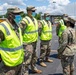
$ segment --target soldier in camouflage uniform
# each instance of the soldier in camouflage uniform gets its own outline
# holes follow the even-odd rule
[[[56,26],[56,33],[58,37],[58,41],[60,45],[60,40],[62,32],[65,30],[66,30],[67,27],[65,26],[64,21],[63,19],[59,19],[61,20],[57,21]]]
[[[39,34],[41,42],[40,45],[40,65],[44,67],[48,66],[44,63],[44,60],[51,63],[54,61],[50,59],[49,58],[51,50],[51,46],[52,32],[52,26],[50,20],[50,14],[48,13],[44,13],[44,19],[40,21],[39,30]]]
[[[27,12],[27,16],[24,17],[20,23],[20,28],[22,29],[23,37],[24,46],[25,52],[25,58],[24,62],[25,66],[22,67],[25,67],[26,75],[28,75],[28,70],[29,64],[31,64],[31,68],[32,72],[41,73],[42,71],[37,69],[36,64],[37,60],[36,51],[36,46],[38,38],[38,24],[36,19],[34,18],[35,14],[35,10],[36,10],[34,6],[30,6],[26,8]]]
[[[12,35],[13,34],[13,32],[15,33],[19,40],[20,40],[20,37],[19,37],[19,32],[18,32],[18,29],[19,27],[18,27],[17,22],[19,22],[21,20],[21,17],[20,14],[22,11],[19,10],[19,8],[9,8],[7,9],[7,19],[1,23],[0,23],[0,26],[1,26],[1,24],[2,24],[2,26],[4,26],[4,28],[6,30],[6,33],[8,31],[9,32],[9,30],[12,31],[11,34],[13,37],[14,35]],[[19,65],[11,67],[11,66],[8,66],[3,62],[3,59],[0,61],[0,75],[23,75],[21,74],[21,69],[23,69],[21,68],[22,67],[22,63]],[[3,30],[0,29],[0,47],[2,42],[4,42],[6,39],[5,35],[4,35],[5,33],[3,32]],[[11,57],[8,57],[6,55],[7,59],[6,59],[8,61],[11,58],[11,61],[12,61],[12,59],[14,60],[16,59],[17,60],[17,57],[15,58],[15,55],[14,55],[14,58],[12,58],[12,56]],[[7,51],[9,52],[11,50],[12,53],[12,51],[11,48],[8,47],[6,46],[8,50],[6,50],[6,53],[7,53]],[[18,18],[16,19],[16,17],[15,16],[18,14],[20,16],[20,18],[19,18],[20,20],[18,20]],[[11,44],[9,42],[6,42],[9,45],[10,44],[10,47],[11,45],[13,46],[12,43]],[[0,53],[1,53],[0,55],[2,56],[2,53],[1,53],[1,48],[0,48]],[[11,40],[16,38],[13,38],[11,39],[11,37],[10,38]],[[9,25],[9,28],[6,27]],[[14,51],[18,51],[18,50],[14,50]],[[21,50],[20,53],[22,53]],[[8,53],[9,55],[12,55]],[[18,57],[19,58],[23,56]],[[13,43],[14,45],[15,43]],[[16,44],[18,44],[17,42]],[[14,48],[12,48],[13,50]],[[0,58],[1,59],[1,57]],[[8,35],[9,36],[9,35]],[[21,42],[20,42],[21,43]],[[18,54],[17,55],[18,55]],[[21,55],[22,55],[22,54]],[[18,63],[18,62],[17,63]],[[10,64],[11,64],[11,63]]]
[[[60,40],[60,45],[58,49],[58,58],[61,58],[61,62],[63,70],[63,75],[73,75],[74,67],[74,54],[75,56],[74,52],[75,54],[74,48],[76,47],[75,44],[75,30],[70,26],[75,23],[72,23],[67,17],[66,24],[67,28],[62,34]]]

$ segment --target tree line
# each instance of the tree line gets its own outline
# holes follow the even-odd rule
[[[39,20],[41,19],[41,13],[37,13],[35,17],[38,21]],[[0,18],[6,18],[7,17],[7,13],[3,15],[0,15]],[[21,15],[23,19],[26,15],[27,17],[27,14],[22,12]]]

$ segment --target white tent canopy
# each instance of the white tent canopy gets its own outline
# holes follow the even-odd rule
[[[55,10],[51,12],[51,15],[63,15],[64,13],[60,10]]]
[[[76,20],[76,1],[75,3],[69,4],[66,6],[65,7],[65,13],[67,14],[72,18]]]
[[[68,14],[71,18],[76,19],[76,1],[75,3],[71,3],[66,6],[62,9],[56,9],[50,12],[52,13],[49,14],[54,15],[59,15]]]

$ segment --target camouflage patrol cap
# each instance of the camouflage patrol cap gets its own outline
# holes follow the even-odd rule
[[[44,13],[44,16],[50,16],[50,13]]]
[[[76,20],[75,21],[72,17],[68,17],[69,21],[74,24],[75,24]]]
[[[29,6],[25,9],[28,11],[35,11],[37,9],[33,6]]]
[[[74,24],[75,22],[75,21],[72,17],[68,16],[69,17],[64,17],[64,20],[70,22]]]
[[[8,7],[7,12],[16,13],[20,13],[24,11],[22,11],[17,7],[13,8],[9,8]]]
[[[63,14],[64,17],[68,17],[68,15],[67,14]]]
[[[63,20],[66,21],[70,21],[68,17],[64,17]]]

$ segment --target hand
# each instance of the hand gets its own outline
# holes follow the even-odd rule
[[[61,57],[58,53],[57,58],[60,59],[61,59]]]

